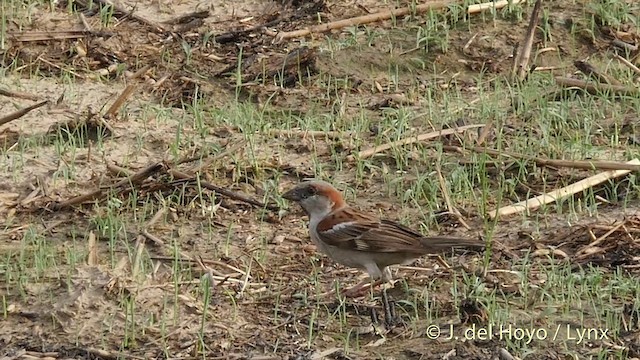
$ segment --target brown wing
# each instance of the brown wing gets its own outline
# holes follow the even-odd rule
[[[427,251],[422,244],[424,237],[419,233],[392,221],[384,220],[379,220],[370,216],[357,212],[351,208],[344,208],[331,214],[318,224],[318,234],[324,242],[330,245],[345,249],[370,252],[392,253],[396,252],[425,254]]]

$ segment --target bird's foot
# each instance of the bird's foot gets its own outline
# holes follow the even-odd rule
[[[382,300],[384,312],[384,319],[386,328],[391,328],[396,326],[402,322],[401,318],[396,314],[395,307],[395,302],[389,299],[386,288],[383,288],[382,293]]]
[[[378,313],[375,307],[371,307],[371,319],[372,323],[375,328],[381,326],[386,330],[384,331],[389,331],[399,325],[404,324],[402,320],[396,313],[395,306],[395,302],[389,299],[386,288],[382,290],[382,295],[381,300],[383,307],[383,316],[382,323],[378,317]]]

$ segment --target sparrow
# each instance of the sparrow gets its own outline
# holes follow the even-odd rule
[[[309,216],[309,231],[311,239],[318,249],[336,262],[349,267],[365,270],[373,282],[380,279],[385,283],[393,280],[389,266],[400,264],[408,264],[420,257],[429,254],[439,254],[449,252],[454,248],[462,247],[481,248],[484,244],[476,239],[437,236],[433,237],[426,237],[419,232],[391,220],[380,219],[352,208],[347,204],[339,191],[326,181],[313,180],[303,182],[284,193],[282,197],[287,200],[297,202]]]

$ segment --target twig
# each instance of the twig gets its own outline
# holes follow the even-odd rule
[[[219,266],[224,267],[230,270],[234,271],[242,276],[246,276],[246,272],[234,266],[225,263],[221,261],[213,260],[205,260],[201,259],[202,262],[206,264],[218,265]]]
[[[497,352],[498,352],[498,359],[503,360],[516,360],[516,358],[512,355],[504,348],[500,348]]]
[[[114,2],[110,0],[97,0],[93,1],[81,0],[75,0],[75,2],[81,5],[86,8],[90,8],[90,3],[96,4],[95,3],[101,4],[103,7],[108,6],[113,8],[115,12],[125,16],[128,16],[141,23],[150,26],[154,32],[159,33],[164,33],[167,31],[164,27],[159,24],[145,18],[139,15],[133,13],[134,10],[128,10],[120,5],[114,4]]]
[[[480,146],[482,145],[490,134],[493,129],[493,122],[494,122],[492,118],[489,118],[489,119],[485,125],[480,132],[480,133],[476,142],[477,145]]]
[[[110,360],[114,360],[118,359],[120,354],[113,354],[105,350],[94,348],[83,348],[81,350],[90,356],[97,356],[97,357],[106,359]]]
[[[136,79],[141,77],[149,70],[150,66],[149,65],[145,65],[142,67],[130,76],[129,79]]]
[[[50,101],[46,100],[30,106],[7,115],[1,118],[0,119],[0,126],[1,126],[9,122],[19,118],[25,115],[31,111],[35,109],[39,108],[45,105]]]
[[[38,196],[42,191],[41,187],[37,187],[33,189],[33,190],[28,196],[21,201],[20,202],[20,206],[24,207],[42,197],[43,196]]]
[[[446,182],[442,174],[440,162],[436,161],[436,170],[441,189],[441,191],[449,212],[455,216],[460,224],[470,231],[471,228],[465,221],[459,211],[454,207],[450,197],[449,192],[446,185]]]
[[[376,13],[337,21],[319,25],[304,29],[287,32],[283,32],[278,34],[275,39],[276,44],[284,40],[301,37],[314,33],[321,33],[346,27],[364,24],[394,18],[405,16],[413,13],[418,14],[426,12],[430,10],[435,10],[459,3],[459,1],[436,1],[428,3],[406,8],[388,10]]]
[[[114,175],[119,177],[126,176],[131,176],[132,172],[131,170],[121,167],[115,164],[112,164],[106,161],[106,159],[105,158],[106,166],[107,170]]]
[[[79,18],[83,25],[86,31],[92,31],[92,28],[88,22],[86,18],[82,12],[78,12],[78,14]]]
[[[108,123],[104,117],[97,117],[96,121],[101,125],[106,128],[109,132],[108,136],[115,136],[116,134],[115,129]]]
[[[589,244],[584,247],[575,254],[575,260],[581,260],[589,256],[593,255],[593,253],[588,253],[587,249],[593,248],[601,243],[608,237],[619,229],[624,226],[625,222],[620,222],[619,224],[613,227],[604,234]]]
[[[532,11],[526,34],[524,39],[522,48],[519,53],[514,64],[514,73],[520,80],[524,80],[529,72],[527,67],[531,53],[535,32],[539,19],[540,12],[542,7],[541,4],[542,0],[537,0]]]
[[[246,140],[242,139],[230,145],[228,144],[226,145],[224,150],[212,157],[203,162],[199,165],[191,169],[191,172],[196,173],[200,171],[200,170],[217,161],[228,156],[230,154],[235,153],[242,147],[246,144]],[[178,165],[194,161],[201,160],[210,155],[209,153],[200,156],[196,156],[188,157],[181,159],[175,164]]]
[[[66,68],[52,62],[46,59],[41,55],[36,59],[48,65],[73,75],[74,76],[81,79],[86,80],[86,76],[80,74],[74,71],[69,68]]]
[[[499,1],[482,3],[478,4],[469,5],[467,12],[469,14],[475,14],[486,10],[493,9],[497,10],[502,8],[506,6],[511,2],[512,5],[517,5],[524,0],[501,0]]]
[[[457,354],[457,352],[455,348],[453,349],[452,349],[443,356],[442,360],[449,360],[456,356]]]
[[[621,83],[615,79],[599,71],[591,64],[585,61],[578,60],[574,62],[574,66],[583,73],[588,76],[592,76],[602,83],[616,85],[621,85]]]
[[[153,174],[166,167],[164,164],[160,162],[143,169],[136,173],[120,181],[113,185],[95,190],[87,194],[78,196],[62,202],[57,202],[52,204],[51,209],[54,211],[58,211],[68,207],[99,198],[108,190],[116,189],[127,185],[134,186],[140,183]]]
[[[463,132],[470,129],[479,128],[485,126],[484,124],[476,124],[472,125],[468,125],[450,129],[445,129],[428,133],[405,139],[396,141],[361,151],[357,154],[347,156],[347,161],[352,161],[357,158],[362,159],[370,157],[376,154],[394,147],[406,145],[439,137]]]
[[[533,210],[543,205],[554,202],[561,198],[578,193],[608,180],[628,174],[632,170],[614,170],[603,172],[579,181],[565,187],[520,202],[512,205],[506,206],[488,213],[489,218],[494,218],[498,216],[504,216],[513,214],[528,210]],[[634,159],[628,162],[628,164],[640,165],[640,160]]]
[[[131,95],[136,89],[136,85],[132,84],[128,84],[119,96],[114,102],[104,115],[104,117],[109,118],[113,118],[116,116],[119,109],[122,105]]]
[[[550,71],[551,71],[563,68],[560,66],[536,66],[531,68],[531,72]]]
[[[97,243],[95,234],[93,231],[89,231],[88,241],[87,246],[87,264],[90,266],[95,266],[99,264],[99,260],[97,250]]]
[[[58,31],[33,31],[17,33],[11,33],[7,35],[14,41],[22,42],[45,41],[52,40],[75,39],[90,36],[110,37],[116,34],[112,32],[95,32],[88,30],[62,30]]]
[[[291,20],[291,17],[278,16],[276,19],[269,21],[265,23],[256,25],[246,29],[237,30],[226,32],[222,34],[216,35],[214,39],[218,43],[223,44],[228,43],[233,41],[237,41],[240,36],[248,34],[257,30],[272,27],[283,21]]]
[[[516,159],[522,159],[535,162],[539,166],[560,167],[581,169],[590,170],[621,170],[640,171],[640,165],[634,164],[627,162],[621,162],[602,160],[563,160],[539,158],[531,156],[509,152],[500,151],[493,149],[481,147],[471,147],[465,149],[480,153],[484,153],[496,156],[503,156]],[[464,153],[465,148],[446,145],[448,146],[443,146],[443,150]]]
[[[169,247],[163,240],[149,232],[149,228],[163,216],[166,211],[166,208],[162,207],[154,216],[144,227],[139,233],[140,236],[151,241],[157,246],[165,248],[170,252],[172,252],[174,248]],[[191,256],[182,250],[178,250],[178,254],[180,255],[182,260],[193,262],[195,261]],[[166,259],[175,260],[175,257],[169,257]]]
[[[129,83],[103,116],[97,119],[100,124],[107,128],[112,136],[115,136],[115,130],[109,123],[106,119],[111,119],[115,118],[120,108],[123,104],[131,95],[136,89],[136,85],[130,84]]]
[[[152,234],[146,229],[145,229],[140,232],[141,236],[153,242],[157,246],[166,248],[166,250],[170,252],[174,251],[174,249],[168,245],[158,237]],[[185,260],[191,262],[195,262],[192,256],[182,250],[178,250],[178,254],[181,256],[181,260]],[[176,257],[167,257],[174,261]]]
[[[345,131],[320,131],[297,129],[284,130],[278,129],[269,129],[267,134],[290,136],[299,136],[304,138],[308,136],[313,137],[326,137],[334,139],[344,138],[350,136],[357,135],[353,132]]]
[[[557,52],[558,50],[558,48],[554,47],[546,47],[537,50],[534,57],[536,58],[542,54],[546,53],[547,52],[551,52],[553,51]]]
[[[211,287],[213,288],[214,286],[218,285],[215,280],[214,277],[216,273],[219,274],[221,273],[215,271],[214,269],[209,267],[205,265],[201,256],[197,256],[195,260],[196,264],[206,273],[202,276],[205,277],[209,277]],[[227,281],[229,277],[225,277],[222,281],[225,282]]]
[[[479,34],[480,33],[474,33],[471,38],[467,41],[463,47],[463,51],[466,55],[466,52],[472,43],[476,38]],[[414,49],[420,49],[420,47],[418,47]],[[401,54],[404,55],[404,53]]]
[[[165,21],[163,22],[166,24],[170,25],[174,25],[185,24],[190,22],[195,19],[202,19],[206,18],[210,16],[210,11],[208,10],[204,10],[202,11],[198,11],[185,14],[180,16],[176,18]]]
[[[220,261],[212,260],[206,260],[201,257],[202,256],[198,256],[194,259],[181,259],[182,261],[202,266],[203,265],[218,265],[229,269],[235,272],[231,274],[225,274],[217,270],[207,266],[204,267],[207,269],[211,269],[215,275],[229,279],[234,279],[239,277],[243,277],[246,275],[245,271],[239,269],[231,265],[224,263]],[[168,261],[174,261],[176,257],[172,256],[168,256],[154,255],[149,258],[153,260]],[[193,282],[198,284],[198,281]]]
[[[136,240],[135,249],[135,253],[132,266],[131,272],[132,278],[137,278],[139,274],[140,270],[140,265],[145,247],[145,236],[138,235]]]
[[[619,39],[614,39],[611,44],[623,50],[626,50],[632,52],[639,50],[637,45],[630,44]]]
[[[145,229],[149,229],[151,227],[165,215],[167,211],[166,207],[161,207],[156,213],[147,223],[144,227]]]
[[[244,276],[242,280],[242,285],[240,289],[237,294],[238,295],[242,295],[245,291],[249,283],[250,275],[252,267],[253,262],[253,258],[250,258],[249,264]]]
[[[23,92],[13,91],[8,90],[0,89],[0,95],[17,98],[35,101],[39,100],[38,96]]]
[[[613,56],[625,65],[631,69],[637,74],[640,74],[640,69],[628,60],[625,58],[617,54],[613,54]]]
[[[555,80],[558,85],[569,88],[575,87],[583,89],[589,93],[596,95],[607,91],[615,94],[624,95],[628,95],[633,96],[638,94],[640,90],[638,88],[630,87],[622,85],[616,85],[597,83],[593,83],[586,81],[571,78],[561,77],[555,77]]]
[[[145,229],[140,232],[140,233],[143,237],[151,241],[158,246],[162,246],[161,247],[165,246],[165,243],[159,238],[149,232],[149,231]],[[192,260],[194,260],[190,258],[187,254],[187,259]],[[182,252],[179,253],[182,255]]]
[[[215,185],[205,181],[200,181],[199,183],[202,187],[213,191],[219,194],[238,201],[244,202],[259,208],[265,208],[272,211],[279,211],[280,209],[278,206],[270,204],[265,204],[259,201],[250,198],[246,196],[221,187]],[[168,173],[172,175],[174,178],[182,180],[195,180],[195,176],[189,175],[174,169],[169,169]]]

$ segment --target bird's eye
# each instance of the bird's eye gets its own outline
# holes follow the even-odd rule
[[[306,191],[305,194],[305,198],[307,198],[316,195],[317,191],[317,189],[315,187],[311,186],[309,186]]]

